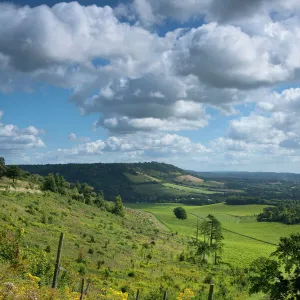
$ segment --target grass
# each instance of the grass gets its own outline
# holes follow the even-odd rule
[[[143,295],[160,287],[170,290],[170,300],[177,299],[172,292],[178,293],[187,287],[195,291],[202,290],[206,296],[210,285],[203,283],[208,271],[213,273],[216,284],[216,293],[221,282],[223,282],[222,273],[215,270],[199,270],[197,265],[178,260],[178,255],[187,250],[187,238],[183,235],[174,234],[151,214],[126,208],[126,217],[122,218],[93,206],[86,205],[80,202],[68,199],[68,197],[51,193],[34,194],[13,192],[0,192],[0,231],[10,228],[24,228],[25,232],[22,243],[23,247],[29,249],[38,249],[42,251],[47,248],[51,251],[46,254],[48,259],[54,263],[59,236],[61,232],[65,233],[61,265],[66,269],[72,281],[70,285],[71,290],[78,290],[81,276],[78,272],[82,267],[87,270],[86,277],[92,280],[92,293],[104,287],[111,287],[117,290],[126,289],[131,296],[139,288]],[[23,276],[15,273],[9,273],[0,260],[0,286],[5,281],[19,282]],[[83,263],[76,262],[81,252],[83,257]],[[244,298],[233,297],[232,299],[248,299],[243,291]],[[51,216],[51,222],[43,222],[44,215],[48,221]],[[228,275],[228,286],[234,291],[230,286],[230,280]]]
[[[173,180],[176,182],[183,183],[188,182],[186,183],[201,184],[205,181],[202,179],[198,178],[191,175],[182,175],[177,177]]]
[[[160,182],[162,181],[156,178],[145,174],[139,173],[138,175],[134,175],[129,173],[124,173],[124,174],[132,183],[137,184],[143,183],[156,182]]]
[[[182,190],[177,190],[169,187],[164,184],[152,183],[154,184],[150,183],[149,184],[145,184],[133,185],[132,187],[136,193],[140,193],[142,196],[143,194],[158,195],[162,196],[166,195],[170,196],[168,195],[174,196],[175,199],[178,196],[187,195],[191,194],[186,191]]]
[[[220,192],[215,191],[211,191],[205,188],[192,187],[184,186],[176,184],[170,183],[163,183],[163,185],[172,189],[189,193],[200,194],[215,194]]]
[[[25,192],[36,193],[40,193],[40,190],[38,185],[31,183],[25,182],[27,181],[17,180],[13,181],[12,179],[6,177],[2,177],[1,179],[0,177],[0,191],[4,191],[8,189],[9,190],[14,191]]]
[[[226,284],[231,299],[261,299],[257,297],[248,298],[246,291],[236,290],[232,285],[233,279],[227,269],[199,267],[186,261],[179,261],[178,255],[188,250],[188,239],[193,233],[196,218],[190,215],[186,221],[179,221],[173,215],[172,210],[176,206],[172,204],[162,205],[132,205],[136,210],[127,208],[125,218],[119,217],[95,207],[77,201],[71,200],[66,196],[50,193],[35,194],[12,192],[0,192],[0,231],[6,228],[25,228],[25,233],[22,244],[24,248],[42,250],[47,248],[51,251],[46,255],[54,264],[60,231],[65,233],[61,265],[67,270],[72,281],[70,285],[71,290],[78,290],[81,276],[78,272],[83,265],[87,272],[86,277],[92,280],[91,294],[104,287],[111,287],[116,290],[127,289],[133,300],[133,294],[139,287],[142,296],[160,287],[169,290],[169,299],[174,300],[179,292],[188,287],[195,291],[202,290],[206,300],[209,285],[204,283],[206,277],[211,273],[214,278],[216,294],[220,285]],[[9,273],[0,260],[0,285],[5,281],[19,282],[23,276],[18,277],[17,273]],[[251,215],[256,209],[241,212],[237,210],[235,214],[245,216]],[[185,206],[187,210],[197,213],[208,213],[199,207],[194,212],[193,207]],[[81,252],[83,256],[84,263],[76,262]],[[42,222],[44,216],[53,218],[51,222]],[[216,210],[221,213],[222,207],[215,206]],[[148,210],[154,213],[149,215]],[[178,230],[179,234],[173,232]]]
[[[173,213],[173,209],[179,204],[140,204],[130,206],[137,209],[153,213],[157,218],[171,230],[179,232],[182,236],[191,236],[195,237],[196,231],[196,216],[203,218],[210,214],[212,214],[218,218],[222,224],[223,228],[236,232],[235,234],[224,230],[224,248],[223,261],[241,267],[248,267],[253,260],[261,256],[269,256],[276,248],[274,245],[266,244],[237,234],[241,234],[272,243],[277,244],[281,236],[286,236],[300,231],[300,225],[286,225],[279,223],[263,223],[257,222],[255,216],[263,210],[264,206],[260,205],[230,206],[223,204],[216,204],[204,206],[189,206],[181,205],[188,213],[188,219],[183,221],[176,218]]]

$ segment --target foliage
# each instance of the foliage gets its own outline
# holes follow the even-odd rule
[[[174,215],[177,216],[175,217],[182,220],[187,219],[187,214],[185,209],[181,207],[176,207],[175,209],[174,207],[173,213],[174,211]]]
[[[217,264],[219,258],[223,248],[223,244],[222,242],[224,238],[223,236],[221,223],[219,222],[217,218],[210,214],[209,214],[206,219],[201,222],[200,227],[200,231],[203,235],[203,241],[197,241],[196,246],[197,244],[197,255],[201,256],[204,262],[206,256],[213,252],[214,256],[214,263]]]
[[[12,282],[15,288],[15,295],[25,297],[26,293],[34,292],[38,299],[50,299],[51,292],[50,288],[53,272],[59,233],[63,230],[65,234],[61,263],[62,269],[58,283],[59,289],[53,292],[53,299],[79,299],[78,292],[80,288],[81,276],[78,271],[91,279],[90,293],[85,299],[99,299],[100,295],[104,299],[114,299],[115,294],[123,297],[126,291],[131,299],[139,287],[141,290],[141,299],[151,299],[159,299],[151,292],[162,286],[159,295],[163,297],[163,291],[167,288],[170,299],[176,299],[181,291],[188,288],[198,296],[200,281],[203,297],[207,299],[208,286],[203,282],[209,271],[204,267],[200,269],[190,260],[179,261],[178,256],[183,252],[188,256],[188,238],[181,234],[176,235],[169,231],[150,214],[126,208],[126,217],[120,218],[97,206],[88,205],[80,201],[69,201],[69,194],[63,195],[47,191],[43,193],[31,194],[14,192],[8,193],[0,192],[1,205],[0,220],[0,228],[16,238],[20,247],[19,256],[16,263],[5,258],[0,261],[0,291],[4,282]],[[24,275],[28,272],[38,279],[38,288],[27,287],[27,280]],[[236,289],[234,284],[232,288],[234,295],[246,295],[246,289]],[[214,280],[220,280],[225,275],[220,271],[214,273]],[[44,214],[47,218],[53,216],[53,222],[45,224],[42,221]],[[233,282],[238,281],[233,274],[226,273],[226,277]],[[173,221],[182,224],[186,223],[175,218],[171,209],[169,209]],[[77,262],[78,253],[82,250],[83,255],[81,261]],[[87,253],[91,246],[95,252],[92,256]],[[25,211],[30,206],[34,213],[33,215]],[[100,292],[104,286],[107,292]],[[68,193],[78,192],[72,189]],[[44,250],[49,246],[50,252]],[[92,200],[97,199],[91,194]],[[18,233],[23,234],[18,239]],[[115,291],[110,294],[109,289]],[[192,221],[190,217],[186,222]],[[216,284],[216,292],[219,290]],[[224,267],[219,265],[220,270]]]
[[[14,165],[10,166],[7,166],[6,169],[6,173],[7,177],[12,178],[13,180],[13,181],[21,175],[21,170],[18,166]]]
[[[285,202],[281,202],[279,206],[272,207],[268,207],[264,208],[263,212],[261,213],[257,216],[257,220],[260,222],[281,222],[287,224],[299,224],[300,222],[300,203],[295,201],[283,201]]]
[[[6,170],[5,159],[2,157],[0,157],[0,178],[4,176],[6,174]]]
[[[23,231],[23,230],[14,231],[9,229],[10,228],[4,228],[0,233],[0,259],[6,260],[12,263],[13,264],[17,264],[19,260],[20,256],[20,241]]]
[[[53,192],[57,192],[58,190],[54,176],[52,173],[50,173],[45,177],[43,187],[44,190],[48,190]]]
[[[173,202],[198,201],[204,204],[220,202],[224,201],[223,191],[219,192],[217,189],[223,186],[205,183],[201,186],[195,187],[185,186],[188,184],[195,185],[186,181],[182,184],[173,184],[181,176],[188,176],[188,172],[172,165],[154,162],[148,163],[135,163],[131,164],[119,163],[105,164],[101,163],[93,164],[70,164],[48,165],[22,165],[21,168],[27,171],[45,176],[50,173],[58,173],[71,182],[82,182],[86,181],[88,185],[93,187],[97,193],[102,191],[106,200],[113,201],[119,194],[125,202]],[[78,190],[79,194],[84,194],[79,188]]]
[[[122,200],[120,196],[117,196],[115,201],[115,205],[113,211],[114,214],[119,216],[124,217],[125,215],[125,209],[123,205]]]
[[[300,234],[294,234],[289,237],[281,238],[279,245],[273,254],[276,258],[276,260],[265,258],[260,258],[252,263],[250,270],[250,282],[251,286],[250,291],[254,293],[261,291],[265,293],[270,293],[270,299],[299,299],[300,281],[299,282],[300,274]]]

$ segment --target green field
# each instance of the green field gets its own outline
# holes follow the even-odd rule
[[[189,193],[200,194],[215,194],[220,192],[215,191],[211,191],[207,189],[203,188],[200,188],[184,186],[176,184],[168,183],[164,183],[163,185],[172,189]]]
[[[255,216],[262,211],[265,206],[259,205],[231,206],[223,204],[218,204],[203,206],[188,206],[182,205],[188,213],[188,219],[183,221],[176,219],[173,213],[173,208],[179,205],[173,204],[137,204],[130,206],[136,209],[151,212],[164,224],[172,231],[176,231],[180,234],[190,236],[195,236],[196,232],[196,216],[203,218],[210,214],[212,214],[218,218],[222,224],[223,228],[235,232],[235,234],[224,230],[224,248],[223,261],[238,266],[247,267],[255,259],[261,256],[267,256],[275,250],[276,246],[254,240],[250,238],[239,235],[240,234],[275,244],[279,242],[280,237],[289,235],[300,231],[300,225],[287,225],[279,223],[261,223],[257,222]]]
[[[180,291],[188,287],[196,292],[200,291],[203,299],[207,299],[209,284],[205,281],[209,275],[214,277],[216,299],[220,299],[221,285],[226,285],[227,294],[233,299],[260,299],[260,295],[249,297],[246,289],[241,289],[236,286],[232,286],[232,282],[238,278],[234,273],[230,273],[228,267],[222,265],[217,268],[209,266],[201,268],[196,264],[178,259],[181,253],[188,253],[188,231],[192,234],[195,221],[195,217],[190,216],[187,221],[179,222],[173,218],[172,211],[174,205],[138,206],[136,207],[155,212],[156,216],[165,222],[165,227],[154,215],[137,210],[126,209],[125,217],[116,216],[102,208],[85,204],[62,195],[46,192],[35,194],[12,192],[0,192],[0,234],[8,230],[22,228],[23,233],[20,245],[22,251],[26,249],[35,254],[34,258],[24,256],[20,269],[13,270],[9,264],[4,261],[0,260],[0,286],[5,282],[12,282],[22,285],[23,263],[32,274],[44,278],[41,293],[51,292],[48,288],[52,277],[58,239],[61,232],[65,233],[61,264],[68,272],[68,287],[73,291],[78,291],[83,274],[92,282],[89,294],[85,299],[100,299],[96,296],[103,287],[112,287],[116,292],[126,288],[130,296],[129,299],[134,299],[134,294],[138,289],[142,290],[140,299],[162,299],[160,291],[156,291],[158,286],[168,290],[168,299],[175,300]],[[50,271],[37,275],[40,269],[33,268],[38,262],[42,259],[43,264],[50,261]],[[155,298],[145,298],[148,293],[158,292],[159,296]],[[185,235],[172,233],[167,227],[172,227]],[[222,277],[226,271],[226,280]],[[52,299],[66,299],[60,297]]]
[[[124,173],[125,176],[132,182],[136,184],[144,183],[155,182],[160,182],[162,181],[154,177],[144,174],[140,173],[136,175],[131,174],[127,173]]]

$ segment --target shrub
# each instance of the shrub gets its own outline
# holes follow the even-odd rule
[[[128,274],[129,277],[135,277],[135,272],[134,271],[130,271]]]
[[[83,276],[85,276],[87,272],[86,266],[82,264],[81,264],[79,268],[78,273]]]
[[[45,252],[50,253],[51,251],[51,246],[49,245],[47,245],[45,249]]]
[[[180,252],[179,258],[178,256],[179,261],[184,261],[185,260],[185,256],[183,252],[181,254]]]
[[[184,220],[185,219],[187,219],[187,214],[184,208],[180,207],[175,207],[173,211],[176,217],[176,218]]]

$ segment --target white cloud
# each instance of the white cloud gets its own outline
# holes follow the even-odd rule
[[[269,85],[289,79],[292,75],[294,69],[287,66],[287,61],[279,62],[274,62],[275,58],[275,54],[277,43],[272,43],[266,37],[256,36],[251,36],[244,32],[239,28],[228,25],[219,25],[216,23],[211,23],[192,30],[180,38],[173,51],[170,55],[173,64],[176,70],[179,74],[186,75],[192,74],[197,76],[201,81],[209,85],[222,88],[250,89]],[[286,50],[285,56],[290,51]]]
[[[101,155],[107,152],[137,153],[149,156],[164,155],[170,153],[201,153],[209,151],[201,143],[194,143],[188,138],[174,134],[153,134],[137,133],[135,134],[127,134],[119,137],[115,136],[111,136],[105,140],[99,140],[79,145],[70,149],[58,149],[57,153],[64,155],[86,156],[93,155]]]
[[[38,148],[45,147],[45,144],[39,136],[44,131],[36,129],[33,125],[26,128],[21,129],[14,125],[10,124],[5,124],[0,122],[0,154],[4,155],[13,151],[21,152],[31,148]]]
[[[71,133],[68,135],[68,139],[71,141],[85,142],[89,142],[91,140],[89,139],[91,138],[82,136],[78,137],[75,133]]]
[[[9,57],[9,63],[17,69],[24,71],[31,71],[62,63],[86,63],[92,59],[99,57],[109,59],[119,58],[126,59],[128,55],[134,60],[144,61],[146,56],[153,51],[162,51],[165,47],[163,40],[143,29],[119,22],[114,13],[113,9],[108,6],[103,7],[91,6],[82,6],[76,2],[69,3],[58,3],[51,8],[44,5],[32,8],[28,6],[20,7],[5,3],[1,3],[0,25],[0,52]]]
[[[295,11],[299,10],[299,4],[297,0],[216,0],[204,0],[200,1],[192,0],[181,1],[173,0],[133,0],[131,4],[127,5],[121,4],[116,9],[118,15],[132,20],[136,19],[146,27],[161,23],[170,18],[181,22],[185,22],[192,19],[211,21],[217,21],[221,23],[235,22],[239,21],[243,24],[243,20],[268,18],[272,14],[279,18],[290,17]]]
[[[68,135],[68,139],[73,141],[77,139],[77,135],[75,133],[71,133]]]
[[[249,142],[253,142],[259,144],[280,144],[285,138],[285,133],[281,130],[276,128],[276,123],[275,125],[274,119],[265,117],[258,115],[252,115],[248,117],[243,117],[238,120],[233,120],[230,125],[228,137],[234,140],[237,140]]]

